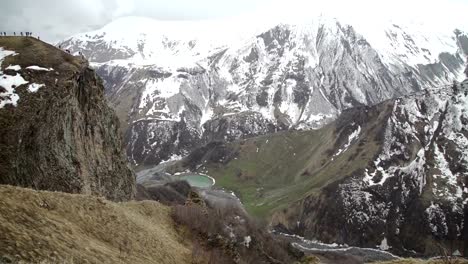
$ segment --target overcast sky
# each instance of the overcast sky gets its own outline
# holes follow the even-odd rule
[[[255,23],[268,21],[291,22],[300,19],[311,19],[316,15],[321,13],[344,18],[350,22],[373,23],[378,20],[392,19],[397,20],[413,20],[425,23],[436,28],[455,28],[468,29],[468,20],[465,15],[468,10],[468,0],[321,0],[197,0],[18,0],[8,1],[0,0],[0,31],[31,31],[50,41],[57,41],[77,33],[97,29],[119,17],[132,15],[149,17],[161,20],[199,20],[238,19],[244,22]]]

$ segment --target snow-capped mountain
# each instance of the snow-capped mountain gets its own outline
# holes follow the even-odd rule
[[[105,82],[107,96],[119,115],[126,133],[127,153],[135,164],[156,164],[173,156],[186,154],[195,147],[212,140],[230,140],[262,134],[290,128],[305,129],[318,128],[335,119],[343,110],[359,105],[372,105],[387,99],[432,87],[444,85],[461,78],[464,67],[464,59],[468,51],[468,37],[462,31],[432,34],[420,27],[390,24],[376,31],[344,24],[335,19],[318,17],[305,24],[282,24],[240,37],[228,27],[186,22],[171,23],[132,17],[117,20],[97,31],[80,34],[62,42],[61,46],[74,52],[81,51]]]

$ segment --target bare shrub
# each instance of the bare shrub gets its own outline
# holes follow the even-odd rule
[[[222,227],[221,224],[223,224],[212,216],[214,215],[208,215],[208,211],[201,206],[194,204],[190,205],[177,205],[173,207],[172,214],[174,221],[178,224],[185,226],[198,233],[206,235],[215,234],[221,231]]]
[[[263,262],[272,263],[291,263],[293,259],[286,249],[288,247],[288,243],[274,239],[272,236],[256,224],[242,212],[232,207],[220,208],[213,209],[200,206],[192,203],[192,205],[178,205],[173,207],[172,216],[176,223],[187,227],[201,238],[205,243],[204,247],[205,251],[198,245],[194,246],[192,254],[195,263],[228,263],[237,258],[241,259],[243,263],[259,263]],[[249,243],[245,243],[246,237],[249,237]],[[209,256],[206,256],[206,252],[209,252]],[[228,259],[232,260],[227,262]]]

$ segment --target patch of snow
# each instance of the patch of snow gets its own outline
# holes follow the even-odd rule
[[[390,249],[390,248],[387,242],[387,238],[385,237],[384,237],[379,246],[380,249],[385,251],[389,249]]]
[[[352,143],[354,141],[358,138],[361,131],[361,127],[359,125],[358,128],[350,134],[348,138],[348,142],[341,148],[340,148],[334,156],[335,157],[346,151]]]
[[[179,79],[172,77],[168,77],[170,78],[143,80],[143,82],[146,82],[145,87],[141,95],[141,99],[140,103],[139,108],[142,109],[146,107],[148,103],[153,102],[155,97],[166,98],[172,97],[180,92],[180,87],[181,83]]]
[[[52,68],[46,68],[35,65],[31,65],[33,66],[29,66],[25,68],[29,70],[44,71],[51,71],[54,69]]]
[[[0,86],[6,90],[0,93],[0,109],[4,107],[5,105],[10,104],[16,106],[19,99],[19,95],[15,93],[15,89],[19,86],[27,83],[20,74],[15,74],[14,76],[3,74],[3,71],[0,70]],[[18,54],[13,51],[6,50],[0,47],[0,66],[4,58],[8,56],[14,56]],[[17,66],[8,66],[7,69],[17,69]]]
[[[287,115],[291,118],[290,119],[293,124],[297,123],[300,119],[302,114],[302,110],[297,103],[295,103],[294,97],[295,99],[294,91],[297,85],[297,81],[293,79],[286,79],[285,87],[284,92],[284,99],[283,99],[279,108],[282,113]]]
[[[19,95],[15,93],[15,89],[19,86],[27,83],[20,74],[15,74],[14,76],[2,74],[4,72],[0,72],[0,86],[4,88],[5,88],[5,92],[0,93],[0,98],[2,98],[2,101],[0,101],[0,108],[3,108],[5,105],[10,104],[17,107],[17,103],[19,99]]]
[[[243,243],[245,247],[249,248],[251,240],[251,237],[249,236],[245,236],[244,239]]]
[[[441,173],[439,174],[434,174],[434,178],[443,180],[445,183],[445,185],[441,185],[438,189],[436,184],[434,184],[435,190],[437,192],[443,193],[449,200],[453,200],[457,198],[462,198],[463,194],[462,187],[458,186],[457,179],[457,175],[453,174],[449,167],[449,163],[446,160],[444,154],[440,150],[438,145],[434,143],[434,148],[435,162],[437,167]]]
[[[444,212],[440,207],[438,204],[434,204],[432,201],[431,204],[425,211],[426,214],[428,218],[429,225],[433,234],[436,235],[447,235],[448,231],[448,228],[446,222],[446,217]]]
[[[167,163],[173,161],[177,161],[183,159],[183,156],[175,154],[174,154],[168,159],[160,162],[160,164],[162,164]]]
[[[29,84],[28,87],[28,91],[34,93],[38,91],[38,89],[46,85],[42,84],[32,83],[33,84]]]
[[[327,119],[327,118],[331,118],[334,116],[330,114],[324,114],[320,113],[318,114],[313,115],[313,114],[309,116],[308,121],[315,122],[321,121]]]
[[[21,66],[19,65],[10,65],[5,69],[8,70],[12,70],[17,71],[21,70]]]
[[[213,117],[213,111],[208,105],[204,111],[203,111],[200,121],[200,125],[202,126]]]
[[[4,58],[8,56],[13,56],[17,55],[17,53],[13,51],[6,50],[2,47],[0,47],[0,61],[3,61]]]

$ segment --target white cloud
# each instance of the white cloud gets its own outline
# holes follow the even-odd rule
[[[325,14],[339,17],[345,22],[353,24],[359,23],[370,24],[376,27],[383,21],[392,20],[396,22],[409,21],[423,23],[436,30],[451,30],[456,27],[468,30],[468,21],[465,14],[468,9],[468,0],[388,0],[384,1],[374,0],[238,0],[100,0],[17,0],[14,1],[4,1],[0,5],[0,31],[32,31],[51,41],[59,40],[76,33],[98,28],[118,17],[131,15],[152,17],[156,19],[167,20],[233,19],[238,20],[240,24],[249,24],[253,27],[261,24],[283,22],[294,22],[311,19],[318,14]]]
[[[317,15],[321,14],[333,16],[340,18],[352,24],[357,23],[377,24],[388,21],[402,22],[421,23],[439,29],[444,29],[458,27],[468,30],[468,20],[466,20],[466,12],[468,9],[468,1],[456,0],[390,0],[386,1],[370,0],[328,0],[324,1],[310,0],[273,0],[269,7],[269,11],[264,13],[269,13],[270,19],[279,19],[289,21],[293,21],[309,19]]]
[[[132,14],[133,11],[134,13],[135,8],[135,4],[133,1],[123,0],[117,0],[117,9],[113,12],[113,16],[116,17]]]

